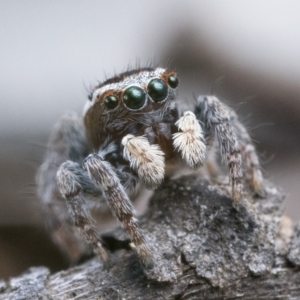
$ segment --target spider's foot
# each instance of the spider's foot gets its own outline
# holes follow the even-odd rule
[[[263,184],[263,177],[261,171],[258,169],[254,169],[252,175],[252,185],[256,195],[263,198],[264,196],[265,198],[267,193],[266,191]]]
[[[138,252],[140,258],[144,266],[148,268],[152,268],[154,265],[153,255],[152,254],[148,247],[142,247],[145,249],[140,249]]]
[[[101,242],[98,242],[95,246],[93,245],[94,250],[93,248],[95,254],[99,257],[100,257],[101,261],[105,264],[109,263],[110,259],[110,255],[109,254],[104,248]]]
[[[232,188],[232,192],[233,204],[236,208],[241,202],[242,198],[243,186],[240,179],[235,178],[237,179],[233,179]]]

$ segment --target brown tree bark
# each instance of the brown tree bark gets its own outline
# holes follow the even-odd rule
[[[228,185],[220,182],[213,184],[189,176],[175,181],[167,181],[154,195],[150,202],[148,211],[140,220],[141,227],[146,231],[154,258],[152,266],[140,262],[127,237],[120,228],[102,237],[112,254],[110,265],[103,265],[96,257],[83,264],[51,275],[48,269],[42,267],[32,268],[18,278],[13,278],[8,282],[0,281],[0,300],[7,299],[125,299],[300,299],[300,237],[300,225],[293,227],[289,219],[283,216],[282,204],[284,199],[284,194],[270,183],[266,182],[266,198],[260,198],[250,193],[246,194],[243,203],[234,209],[231,199]]]

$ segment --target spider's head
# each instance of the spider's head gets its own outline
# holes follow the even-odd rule
[[[107,80],[94,88],[89,98],[90,100],[86,107],[86,111],[96,106],[101,106],[101,114],[112,114],[117,111],[148,112],[149,110],[158,109],[165,103],[175,98],[175,91],[178,85],[178,79],[176,73],[162,68],[144,68],[130,71],[119,74],[114,77]]]
[[[178,80],[176,72],[171,71],[161,68],[143,68],[119,74],[112,78],[105,81],[94,88],[88,101],[85,107],[85,123],[88,132],[95,136],[101,134],[104,130],[112,132],[122,131],[136,123],[150,124],[151,120],[162,116],[170,109],[174,108],[174,101],[176,97],[176,91],[178,84]]]

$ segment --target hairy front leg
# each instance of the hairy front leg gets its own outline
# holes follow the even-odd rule
[[[57,182],[60,193],[66,200],[66,202],[75,225],[82,234],[86,242],[91,246],[93,250],[103,261],[107,261],[109,257],[101,242],[100,238],[84,198],[84,191],[91,195],[94,189],[96,195],[97,191],[92,185],[85,171],[76,163],[68,161],[61,165],[57,173]]]
[[[146,262],[151,261],[151,253],[146,241],[144,234],[138,225],[138,221],[136,218],[136,211],[119,179],[113,169],[111,165],[96,154],[92,154],[87,157],[83,164],[92,183],[102,191],[102,197],[106,201],[112,212],[121,223],[125,230],[129,235],[136,248],[140,258]]]
[[[143,232],[139,229],[136,217],[136,212],[123,186],[111,165],[96,154],[92,154],[87,157],[83,163],[84,170],[76,163],[69,161],[62,164],[57,173],[57,182],[60,193],[66,200],[71,215],[75,225],[96,254],[104,261],[108,261],[108,255],[101,242],[100,235],[90,214],[89,207],[84,199],[88,198],[98,202],[105,201],[114,215],[119,220],[130,237],[135,246],[140,257],[146,262],[151,261],[151,254],[145,240]],[[134,176],[130,174],[126,177],[124,173],[123,179],[127,177],[127,181]]]

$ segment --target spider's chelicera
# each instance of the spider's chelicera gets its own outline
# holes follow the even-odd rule
[[[88,245],[104,260],[108,260],[108,255],[100,240],[96,225],[90,213],[99,210],[101,204],[106,203],[114,215],[120,222],[143,260],[151,259],[151,253],[144,233],[139,227],[135,210],[130,197],[143,187],[153,189],[159,186],[165,177],[170,177],[176,174],[184,165],[192,169],[204,167],[210,175],[218,171],[214,152],[218,146],[223,161],[228,165],[233,204],[237,205],[243,197],[242,167],[246,175],[250,174],[253,191],[261,192],[263,180],[257,155],[246,130],[239,121],[235,112],[213,96],[199,96],[193,111],[186,111],[180,116],[176,102],[176,93],[179,82],[176,72],[160,68],[143,68],[120,74],[95,87],[84,109],[83,117],[74,114],[68,114],[61,119],[54,129],[49,141],[47,154],[37,176],[38,190],[49,226],[57,243],[74,259],[79,257],[85,246],[79,243],[73,224],[78,228]],[[69,209],[67,213],[64,208],[66,202]]]

